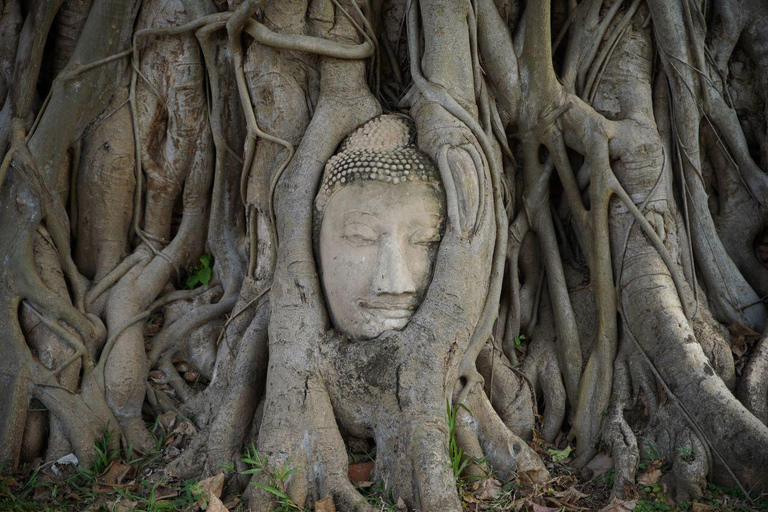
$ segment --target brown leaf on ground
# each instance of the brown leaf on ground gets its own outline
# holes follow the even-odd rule
[[[164,372],[159,370],[152,370],[154,371],[150,371],[148,375],[151,380],[156,383],[165,383],[167,382],[167,378]]]
[[[41,486],[36,488],[35,489],[32,498],[33,501],[41,501],[45,500],[46,501],[51,498],[51,491],[49,487],[45,486]]]
[[[538,503],[528,501],[528,505],[532,508],[533,512],[560,512],[560,508],[547,507],[547,506],[536,504]]]
[[[188,382],[189,383],[193,383],[197,381],[200,377],[200,373],[196,371],[187,371],[183,376],[184,380]]]
[[[366,462],[364,463],[353,464],[348,466],[348,476],[350,480],[353,483],[365,481],[371,481],[371,476],[375,466],[373,462]]]
[[[728,327],[731,341],[731,348],[733,353],[739,358],[747,352],[748,345],[753,343],[760,338],[761,334],[739,323],[735,323]]]
[[[158,501],[178,496],[179,495],[178,490],[174,489],[174,488],[162,485],[160,485],[155,488],[155,499]]]
[[[530,470],[517,472],[517,480],[521,487],[533,487],[542,485],[551,479],[551,475],[546,470],[540,469],[534,469]]]
[[[171,411],[166,411],[166,412],[157,417],[157,422],[163,429],[166,434],[170,433],[176,425],[177,418],[175,412]]]
[[[733,343],[731,349],[734,355],[738,358],[742,356],[746,353],[747,349],[746,338],[742,336],[739,336],[733,339]]]
[[[481,480],[474,485],[474,497],[480,500],[494,500],[502,491],[502,487],[501,482],[493,478],[487,478]]]
[[[223,490],[224,480],[225,477],[223,472],[218,473],[220,474],[204,479],[198,483],[198,491],[202,493],[203,495],[197,503],[198,506],[202,508],[205,501],[207,501],[210,507],[213,498],[220,498]]]
[[[100,476],[99,483],[106,486],[119,486],[131,480],[135,477],[135,469],[131,466],[117,461],[113,461],[104,473]]]
[[[701,503],[693,503],[692,508],[692,512],[712,512],[720,510],[722,510],[718,507],[717,507]]]
[[[240,497],[235,496],[231,496],[228,502],[224,503],[224,505],[227,509],[231,509],[237,506],[241,501]]]
[[[189,437],[194,437],[197,433],[197,429],[191,421],[187,420],[182,420],[176,427],[172,432],[172,434],[178,434]]]
[[[728,327],[729,333],[733,336],[742,336],[760,338],[761,334],[739,323],[735,323]]]
[[[205,508],[206,512],[229,512],[220,499],[214,495],[210,495],[210,499],[209,499],[207,507]]]
[[[129,500],[120,499],[120,500],[108,504],[109,506],[109,510],[116,512],[129,512],[135,510],[138,506],[138,502],[133,501]]]
[[[637,504],[636,500],[627,501],[621,499],[614,496],[606,507],[602,508],[599,512],[623,512],[632,511],[636,508]]]
[[[638,475],[637,480],[638,485],[650,485],[654,484],[658,482],[662,475],[661,470],[651,465],[647,469],[644,473]]]
[[[637,487],[634,483],[629,482],[625,482],[623,488],[624,494],[628,501],[636,501],[639,496],[638,492]]]
[[[398,510],[399,511],[403,512],[407,512],[407,507],[405,503],[402,499],[403,498],[398,498],[398,500],[396,506]]]
[[[553,495],[561,501],[567,504],[572,504],[577,502],[582,499],[587,497],[588,495],[581,492],[577,490],[575,486],[572,486],[567,489],[563,491],[556,491]]]
[[[316,502],[314,510],[316,512],[336,512],[336,510],[332,497],[328,496]]]

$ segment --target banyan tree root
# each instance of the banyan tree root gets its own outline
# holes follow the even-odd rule
[[[526,442],[535,426],[550,441],[567,429],[581,467],[601,448],[612,453],[616,468],[614,494],[621,496],[643,458],[665,459],[669,470],[662,479],[674,500],[697,499],[706,478],[752,491],[764,491],[768,445],[765,335],[750,349],[743,374],[734,365],[721,322],[765,330],[768,272],[757,248],[766,223],[765,45],[765,4],[756,0],[709,3],[593,0],[563,3],[560,21],[549,2],[473,1],[352,2],[348,1],[143,2],[136,29],[138,1],[8,2],[0,5],[0,149],[0,316],[0,459],[16,463],[44,454],[49,460],[72,450],[86,464],[95,458],[93,444],[107,430],[138,450],[152,444],[141,417],[149,369],[165,370],[183,406],[153,391],[148,398],[155,411],[178,410],[194,415],[201,432],[171,470],[193,478],[235,461],[252,439],[271,464],[294,466],[286,491],[301,506],[331,495],[340,509],[367,508],[349,481],[342,430],[377,441],[376,475],[411,506],[425,510],[458,510],[460,505],[447,463],[446,400],[458,408],[457,442],[499,475],[542,482],[548,475]],[[429,293],[406,330],[352,344],[331,328],[313,254],[312,203],[323,167],[346,135],[381,112],[382,108],[406,111],[416,119],[416,143],[438,166],[447,194],[448,224]],[[174,370],[171,358],[202,339],[218,354],[206,358],[212,384],[197,395]],[[215,256],[212,286],[181,293],[183,274],[204,250]],[[143,323],[155,311],[167,321],[146,350]],[[250,486],[251,509],[268,509],[274,496]],[[197,306],[180,315],[176,300],[193,300]],[[515,351],[523,333],[527,350]]]

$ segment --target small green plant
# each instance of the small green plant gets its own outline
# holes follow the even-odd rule
[[[247,449],[241,460],[250,467],[242,473],[244,474],[251,474],[262,473],[267,476],[268,483],[258,482],[251,482],[251,484],[264,490],[277,497],[279,505],[274,512],[287,512],[293,510],[303,510],[286,494],[286,485],[288,477],[297,470],[290,466],[290,459],[287,459],[282,465],[270,468],[268,462],[268,457],[260,455],[252,443],[251,448]]]
[[[646,468],[649,462],[652,462],[660,459],[661,455],[659,451],[653,443],[648,438],[642,437],[643,444],[644,444],[642,456],[643,462],[641,465],[645,464]],[[640,469],[646,469],[641,467]]]
[[[223,463],[221,462],[216,464],[223,469],[227,472],[233,472],[235,468],[235,464],[233,463]]]
[[[382,480],[376,480],[370,487],[357,489],[364,495],[366,502],[376,507],[380,512],[399,512],[398,508],[391,489],[386,488]]]
[[[463,409],[472,416],[472,412],[463,404],[458,404],[455,408],[451,405],[450,400],[446,399],[446,406],[447,422],[449,430],[449,455],[451,468],[455,479],[458,482],[463,471],[471,461],[470,458],[465,456],[462,449],[458,445],[456,437],[456,422],[459,409]]]
[[[689,447],[678,446],[677,449],[681,455],[681,459],[687,463],[691,463],[695,460],[696,452]]]
[[[110,430],[104,432],[102,438],[96,441],[94,447],[98,455],[96,460],[93,466],[94,474],[98,475],[104,472],[114,460],[118,459],[120,455],[119,450],[115,449],[110,449],[110,445],[115,432]]]
[[[596,478],[595,482],[604,484],[609,489],[613,488],[615,473],[615,469],[611,468],[610,470]]]
[[[155,418],[155,422],[152,427],[150,431],[152,436],[155,440],[155,444],[154,451],[156,453],[162,451],[165,441],[166,437],[165,432],[161,425],[159,424],[159,420]]]
[[[205,286],[210,282],[213,263],[213,256],[209,254],[202,254],[199,259],[199,263],[194,266],[190,275],[185,284],[188,289],[192,289],[201,284]]]
[[[638,501],[637,506],[635,510],[641,512],[668,512],[673,510],[674,508],[666,503],[665,496],[659,483],[654,483],[641,488],[647,498]]]
[[[522,347],[522,341],[526,339],[526,335],[522,334],[516,338],[515,337],[514,342],[516,349],[520,350]]]
[[[561,450],[553,449],[546,449],[551,456],[553,462],[561,462],[564,460],[572,453],[573,449],[570,445]]]

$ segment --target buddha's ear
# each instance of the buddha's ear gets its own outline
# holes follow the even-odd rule
[[[483,188],[485,167],[482,158],[477,150],[470,144],[464,144],[460,146],[443,145],[440,150],[438,160],[438,165],[446,193],[447,210],[449,222],[464,236],[470,236],[476,229],[482,209],[483,196],[481,192]]]

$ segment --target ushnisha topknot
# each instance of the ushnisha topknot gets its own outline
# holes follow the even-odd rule
[[[385,114],[368,121],[345,138],[336,154],[328,160],[325,167],[321,186],[315,201],[316,210],[323,212],[329,198],[342,187],[358,180],[374,180],[396,184],[404,184],[418,180],[430,183],[442,188],[439,172],[427,155],[419,151],[413,143],[415,132],[413,121],[402,115]]]

